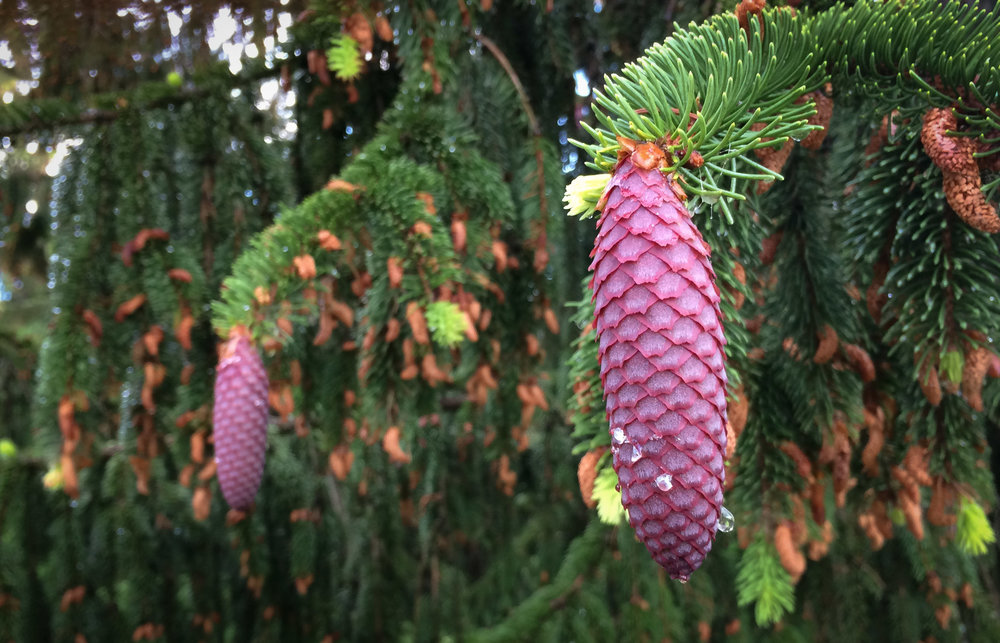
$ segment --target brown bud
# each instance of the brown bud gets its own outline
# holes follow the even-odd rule
[[[124,319],[132,314],[146,302],[146,294],[139,293],[120,305],[117,309],[114,318],[116,322],[122,322]]]
[[[404,272],[401,261],[398,257],[388,257],[386,264],[389,283],[389,287],[393,289],[399,288],[402,282]]]
[[[415,341],[419,344],[427,346],[430,342],[426,319],[422,308],[415,302],[410,301],[407,305],[405,315],[410,326]]]
[[[918,374],[920,387],[927,400],[934,406],[938,406],[941,402],[943,398],[942,388],[938,377],[938,373],[935,367],[926,365],[922,373]]]
[[[991,365],[993,353],[987,348],[981,347],[971,351],[966,355],[962,375],[961,387],[962,393],[971,408],[978,412],[982,412],[984,408],[982,396],[982,388],[985,377]]]
[[[782,565],[792,578],[792,582],[796,583],[804,572],[806,567],[806,560],[799,548],[795,546],[791,526],[786,520],[777,526],[774,533],[774,544],[779,556]]]
[[[594,508],[597,501],[593,499],[593,492],[596,475],[596,469],[597,463],[606,450],[606,448],[602,447],[587,452],[580,461],[578,468],[578,479],[581,495],[585,505],[589,508]]]
[[[875,366],[869,354],[861,347],[855,344],[844,344],[844,351],[853,368],[865,383],[874,381],[876,376]]]
[[[346,444],[341,444],[332,450],[329,457],[329,462],[330,470],[338,480],[343,481],[348,475],[351,469],[354,459],[354,454]]]
[[[815,101],[817,112],[807,120],[810,125],[821,125],[823,129],[810,132],[799,144],[804,148],[814,150],[819,149],[828,132],[828,127],[832,118],[833,108],[833,100],[826,95],[823,91],[818,90],[808,95]]]
[[[837,333],[829,324],[825,324],[817,334],[818,338],[818,345],[813,360],[817,364],[824,364],[830,361],[836,353],[839,342]]]
[[[383,15],[378,15],[375,20],[375,30],[381,40],[388,42],[392,42],[394,36],[392,28],[388,19]]]

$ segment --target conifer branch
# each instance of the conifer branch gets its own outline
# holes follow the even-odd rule
[[[194,85],[184,88],[179,88],[165,81],[151,81],[125,92],[99,94],[88,97],[86,105],[57,98],[28,98],[15,100],[8,104],[0,104],[0,138],[80,125],[105,124],[116,120],[127,114],[170,106],[177,106],[201,99],[213,93],[225,91],[251,84],[280,74],[280,68],[270,68],[260,65],[238,75],[221,74],[214,69],[194,78]]]
[[[897,6],[863,1],[849,8],[842,5],[814,17],[793,14],[784,8],[765,11],[744,30],[734,15],[723,15],[679,31],[647,50],[646,55],[605,80],[605,88],[594,92],[594,109],[600,128],[585,126],[595,143],[572,142],[592,156],[591,168],[606,173],[616,164],[619,137],[656,142],[668,152],[668,171],[679,172],[695,195],[744,200],[748,181],[781,179],[772,168],[763,168],[770,177],[756,175],[762,168],[748,158],[749,151],[784,143],[789,137],[799,141],[815,128],[806,121],[815,112],[812,102],[801,98],[832,77],[840,85],[876,100],[887,112],[915,98],[938,108],[956,104],[975,137],[995,126],[990,105],[1000,88],[1000,72],[990,62],[1000,56],[1000,26],[988,12],[958,3],[940,3],[928,1]],[[705,161],[696,168],[685,167],[694,151]],[[729,214],[725,200],[719,204]]]
[[[478,643],[530,640],[531,635],[551,612],[564,606],[568,596],[580,589],[582,577],[587,575],[604,550],[602,546],[606,528],[601,522],[592,520],[584,532],[571,543],[559,571],[551,583],[540,588],[516,607],[503,623],[483,628],[470,634],[468,640]]]

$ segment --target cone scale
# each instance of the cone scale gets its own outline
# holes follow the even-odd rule
[[[218,479],[224,498],[232,508],[242,510],[251,507],[261,482],[265,459],[268,405],[268,380],[261,358],[245,335],[235,335],[224,347],[216,373],[213,415],[213,435]]]
[[[639,144],[619,162],[602,198],[603,208],[591,264],[600,367],[612,444],[613,460],[629,522],[652,556],[675,579],[685,580],[699,567],[712,547],[721,513],[726,441],[725,344],[719,306],[720,297],[707,246],[667,176],[658,169],[664,154],[653,144]]]

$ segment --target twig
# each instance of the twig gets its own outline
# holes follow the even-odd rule
[[[541,136],[541,130],[536,116],[532,108],[527,94],[515,70],[506,56],[492,40],[481,34],[474,34],[475,39],[490,51],[507,74],[515,88],[517,92],[523,108],[527,116],[532,133],[536,136]]]
[[[545,194],[545,175],[542,150],[540,144],[542,133],[539,122],[532,108],[527,93],[516,72],[507,57],[491,39],[481,34],[474,34],[474,38],[486,48],[496,59],[507,74],[518,95],[524,111],[528,119],[530,128],[535,140],[535,155],[538,178],[539,207],[543,216],[548,215],[548,206]]]
[[[332,474],[328,473],[323,476],[331,507],[341,520],[346,524],[349,518],[347,514]]]

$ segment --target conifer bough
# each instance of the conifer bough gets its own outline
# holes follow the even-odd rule
[[[213,429],[217,473],[223,496],[232,508],[241,510],[249,508],[253,502],[261,482],[264,466],[266,444],[268,380],[261,358],[246,335],[235,330],[225,345],[217,368],[214,392]]]
[[[683,204],[681,187],[659,169],[667,164],[664,152],[656,144],[622,140],[624,151],[601,200],[604,204],[591,265],[599,359],[612,441],[613,461],[629,521],[656,561],[675,579],[686,580],[701,564],[711,548],[721,514],[726,442],[726,373],[719,291],[709,258],[710,251]]]

